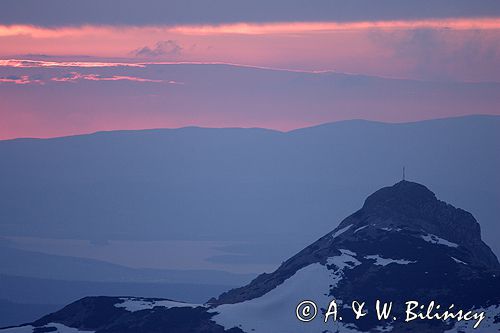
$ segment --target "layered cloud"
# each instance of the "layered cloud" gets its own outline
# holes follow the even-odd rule
[[[242,23],[215,25],[137,26],[70,26],[64,27],[0,26],[0,41],[4,47],[0,51],[0,56],[5,59],[30,54],[42,54],[52,57],[76,58],[85,55],[88,62],[62,61],[58,66],[84,65],[96,67],[101,66],[125,66],[141,66],[137,61],[162,61],[216,63],[227,63],[310,71],[335,71],[389,77],[429,80],[480,81],[500,81],[500,18],[461,18],[457,19],[435,19],[396,21],[320,22]],[[21,66],[36,66],[48,63],[47,59],[42,63],[29,63],[25,61]]]
[[[40,80],[35,78],[32,78],[28,75],[23,75],[19,76],[13,75],[9,75],[11,76],[0,77],[0,84],[4,83],[11,84],[17,84],[21,85],[28,84],[43,84],[43,81]]]
[[[45,67],[49,68],[62,67],[62,68],[69,67],[94,68],[105,67],[119,67],[123,66],[128,67],[146,67],[143,64],[116,62],[77,61],[53,61],[37,60],[15,59],[4,59],[0,61],[0,67],[25,68],[41,68]]]
[[[184,84],[183,82],[179,82],[174,80],[154,79],[127,75],[109,75],[89,73],[82,73],[75,71],[65,72],[67,73],[47,75],[43,76],[39,75],[12,75],[0,77],[0,84],[14,84],[18,85],[37,84],[45,84],[49,82],[67,82],[72,83],[83,80],[90,81],[130,81],[140,83],[157,83],[180,84]],[[49,65],[44,63],[41,67],[51,68],[55,69],[62,66],[56,62],[50,62]],[[78,63],[72,66],[72,69],[85,68],[95,68],[83,63]],[[34,68],[32,67],[16,67],[19,68]],[[9,62],[15,63],[17,61],[13,60]],[[37,63],[40,65],[43,63],[39,62]],[[143,65],[140,67],[144,67],[147,65]]]
[[[164,80],[150,79],[130,76],[122,75],[118,75],[106,76],[95,74],[84,74],[76,72],[71,72],[61,77],[55,77],[51,78],[52,81],[61,82],[74,82],[79,80],[100,81],[119,81],[126,80],[124,81],[145,82],[160,83],[165,82]],[[172,84],[176,81],[171,81]]]

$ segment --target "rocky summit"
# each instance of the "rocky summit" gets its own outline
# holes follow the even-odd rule
[[[480,226],[471,214],[437,199],[434,193],[421,184],[402,180],[395,185],[378,190],[367,198],[362,208],[342,221],[336,228],[287,260],[273,273],[260,275],[246,286],[228,291],[204,304],[189,304],[168,300],[125,297],[98,297],[82,299],[33,323],[0,332],[70,332],[87,331],[100,333],[123,332],[249,332],[263,333],[318,332],[500,332],[500,265],[495,255],[481,239]],[[387,305],[389,310],[384,318],[379,318],[383,305]],[[298,305],[304,301],[311,306],[305,311]]]

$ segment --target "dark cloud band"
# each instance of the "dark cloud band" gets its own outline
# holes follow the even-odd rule
[[[44,26],[53,26],[95,24],[126,25],[148,25],[163,24],[167,25],[188,24],[211,24],[241,22],[310,21],[353,21],[376,20],[396,20],[434,18],[494,17],[500,16],[500,0],[438,0],[434,1],[408,0],[319,0],[315,1],[295,0],[255,0],[251,1],[235,0],[215,0],[211,1],[199,0],[123,0],[119,1],[105,0],[81,0],[77,1],[57,0],[3,0],[0,5],[0,24],[30,24]]]

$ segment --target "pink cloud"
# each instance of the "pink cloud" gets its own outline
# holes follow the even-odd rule
[[[90,62],[76,61],[69,62],[61,61],[46,61],[36,60],[14,59],[0,59],[0,66],[5,67],[27,68],[60,67],[75,67],[90,68],[113,67],[118,67],[122,66],[129,67],[145,67],[144,65],[135,63],[113,62],[96,62],[88,61]]]
[[[285,22],[263,23],[250,23],[246,22],[214,25],[143,26],[122,26],[118,27],[102,25],[98,26],[87,25],[78,27],[68,27],[48,28],[29,25],[0,25],[0,37],[25,36],[40,39],[54,39],[63,38],[68,36],[77,38],[88,35],[124,34],[128,35],[143,31],[151,33],[177,33],[193,35],[238,34],[248,34],[255,35],[270,34],[319,32],[332,31],[344,31],[386,29],[398,30],[405,29],[438,29],[471,30],[481,29],[486,30],[500,30],[500,18],[459,18],[437,19],[411,20],[366,21],[354,22]]]
[[[264,24],[252,23],[241,23],[221,25],[204,25],[179,26],[171,28],[170,31],[176,32],[189,35],[212,35],[229,34],[252,35],[282,34],[345,31],[382,30],[435,29],[468,30],[474,30],[478,29],[487,30],[496,30],[500,29],[500,19],[496,18],[479,18],[477,19],[457,19],[425,20],[389,21],[338,22],[314,22],[280,23],[282,22]]]
[[[110,76],[106,76],[95,74],[83,74],[76,72],[70,72],[69,75],[61,77],[55,77],[51,78],[52,81],[61,82],[73,82],[78,80],[101,81],[119,81],[126,80],[124,81],[144,82],[161,83],[165,82],[169,83],[178,82],[172,81],[167,81],[154,79],[150,79],[131,76],[117,75]]]
[[[29,84],[44,84],[44,82],[40,80],[36,79],[32,79],[27,75],[23,75],[21,76],[1,77],[0,78],[0,83],[9,83],[22,85]]]

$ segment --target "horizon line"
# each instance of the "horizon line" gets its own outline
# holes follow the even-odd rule
[[[465,115],[446,117],[433,118],[410,121],[384,121],[356,118],[333,121],[308,125],[308,126],[299,127],[284,131],[272,128],[260,127],[229,126],[225,127],[213,127],[193,125],[189,125],[177,127],[142,128],[132,129],[118,129],[102,130],[91,132],[87,132],[64,135],[43,137],[19,137],[3,139],[0,139],[0,143],[8,141],[37,140],[48,140],[68,138],[86,136],[90,136],[98,134],[105,134],[115,132],[167,131],[171,131],[187,129],[222,130],[260,130],[284,134],[292,133],[292,132],[329,125],[350,122],[361,122],[377,124],[392,125],[398,125],[422,123],[437,121],[454,120],[468,118],[500,118],[500,115],[490,114],[469,114]]]

